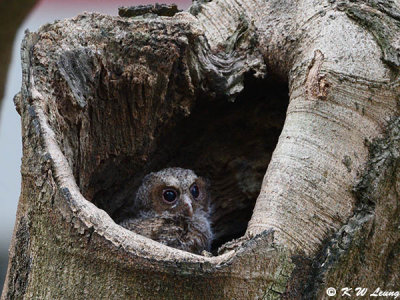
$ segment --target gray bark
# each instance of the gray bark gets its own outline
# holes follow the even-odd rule
[[[399,204],[399,64],[400,8],[396,1],[332,1],[317,3],[310,1],[248,1],[216,0],[204,3],[195,2],[190,11],[167,17],[150,14],[133,18],[112,17],[95,14],[83,14],[73,19],[56,22],[26,36],[22,49],[24,84],[15,104],[22,117],[24,150],[22,169],[23,182],[3,299],[26,298],[48,298],[225,299],[324,298],[326,287],[362,286],[373,289],[399,290],[400,259]],[[190,168],[210,179],[213,185],[215,211],[213,218],[218,246],[234,237],[241,238],[226,245],[222,254],[205,257],[167,247],[124,229],[115,223],[123,216],[142,177],[149,171],[177,165]]]

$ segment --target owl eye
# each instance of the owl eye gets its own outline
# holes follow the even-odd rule
[[[176,191],[171,189],[168,189],[163,191],[163,200],[168,203],[172,203],[176,200],[177,196],[177,192]]]
[[[193,184],[190,189],[190,192],[194,198],[197,198],[199,195],[200,194],[199,189],[197,185],[198,184]]]

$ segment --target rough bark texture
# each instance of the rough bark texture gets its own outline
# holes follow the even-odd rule
[[[22,169],[23,183],[3,299],[26,298],[52,298],[223,299],[324,298],[326,287],[359,286],[399,290],[399,155],[399,6],[391,1],[332,1],[317,3],[310,1],[246,1],[217,0],[209,2],[195,2],[190,11],[163,18],[154,14],[129,18],[87,14],[46,26],[37,33],[27,33],[22,49],[24,83],[15,105],[22,116],[24,151]],[[123,229],[114,223],[124,216],[142,176],[167,166],[189,167],[211,180],[213,188],[215,242],[213,251],[232,238],[241,238],[225,246],[222,255],[203,257],[167,247]]]

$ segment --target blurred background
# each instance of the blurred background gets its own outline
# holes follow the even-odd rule
[[[57,0],[0,0],[0,206],[0,285],[2,289],[8,261],[8,249],[13,230],[21,183],[20,168],[22,153],[20,118],[14,107],[13,100],[14,95],[20,90],[21,84],[20,47],[25,30],[36,31],[41,25],[61,19],[73,17],[82,12],[97,12],[112,15],[118,15],[118,7],[143,4],[162,3],[176,3],[180,9],[187,10],[192,0],[160,0],[156,1],[148,0],[121,0],[117,1],[111,0],[72,0],[67,1]]]

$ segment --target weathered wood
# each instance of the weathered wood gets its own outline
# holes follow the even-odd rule
[[[7,279],[1,298],[53,298],[221,299],[324,298],[326,286],[340,287],[360,283],[369,288],[396,289],[399,274],[398,183],[398,102],[400,91],[395,55],[398,36],[396,4],[345,2],[315,3],[311,1],[245,1],[217,0],[209,2],[196,2],[189,13],[181,12],[171,17],[143,16],[124,18],[85,13],[73,19],[56,22],[26,36],[22,50],[24,81],[16,103],[22,118],[24,150],[22,170],[23,181]],[[233,238],[241,238],[225,246],[222,256],[204,257],[167,247],[124,229],[115,223],[129,211],[135,190],[143,176],[150,171],[176,165],[192,169],[211,180],[213,188],[215,244],[214,253],[221,244]],[[376,32],[382,26],[388,30]]]

